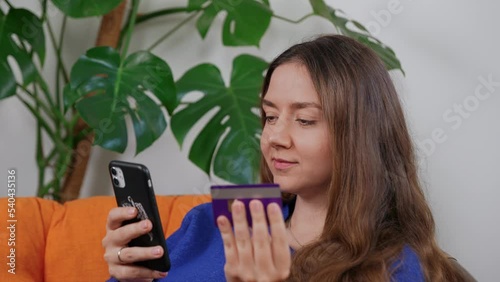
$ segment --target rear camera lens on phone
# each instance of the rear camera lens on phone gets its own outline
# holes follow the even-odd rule
[[[117,178],[113,178],[113,182],[117,187],[119,184],[119,180]]]
[[[116,175],[117,173],[116,169],[114,168],[112,168],[111,171],[112,175]]]

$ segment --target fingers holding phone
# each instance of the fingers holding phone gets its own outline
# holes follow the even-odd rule
[[[147,220],[132,223],[122,226],[122,222],[135,218],[137,214],[136,208],[129,208],[119,207],[113,209],[109,212],[106,227],[106,236],[102,239],[102,244],[105,250],[104,259],[108,264],[110,275],[121,281],[150,281],[156,278],[162,278],[166,276],[166,272],[162,272],[149,269],[145,267],[135,265],[134,262],[156,259],[163,256],[163,249],[161,246],[145,247],[127,247],[128,242],[137,237],[148,233],[152,227],[151,222]]]
[[[102,241],[105,251],[104,258],[108,264],[110,275],[122,281],[151,281],[152,279],[165,277],[170,266],[164,235],[149,171],[144,165],[119,161],[110,161],[109,166],[110,177],[118,207],[113,209],[109,212],[106,227],[106,235]]]
[[[123,226],[127,228],[121,228],[124,222],[132,220],[137,217],[137,209],[130,207],[118,207],[113,209],[108,213],[107,223],[106,227],[107,231],[113,230],[117,230],[118,233],[127,230],[132,229],[133,232],[128,232],[130,236],[134,236],[131,238],[125,237],[122,234],[121,239],[128,243],[132,239],[137,237],[149,231],[144,231],[151,228],[150,222],[146,221],[140,222],[140,224],[132,224]]]
[[[109,229],[114,230],[111,236],[115,236],[116,247],[128,246],[127,252],[130,256],[130,260],[133,264],[162,272],[167,272],[170,268],[170,263],[164,234],[153,187],[153,183],[148,168],[142,164],[119,161],[111,161],[108,166],[111,181],[117,204],[122,209],[112,210],[108,221]]]
[[[124,207],[118,207],[113,209],[109,212],[108,216],[106,228],[107,232],[106,236],[103,240],[103,245],[109,240],[116,246],[126,246],[131,240],[147,233],[151,230],[151,222],[148,220],[139,221],[137,222],[124,225],[122,224],[126,221],[136,218],[137,212],[136,208]]]

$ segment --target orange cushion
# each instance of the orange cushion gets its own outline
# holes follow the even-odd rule
[[[54,213],[47,239],[45,258],[46,264],[45,281],[104,281],[109,276],[105,262],[103,258],[103,249],[101,243],[102,238],[105,236],[105,227],[107,215],[110,209],[117,205],[113,197],[92,197],[65,203],[62,208],[58,210]],[[80,280],[69,279],[79,277]]]
[[[105,281],[109,276],[108,268],[103,256],[104,252],[101,243],[106,231],[105,226],[108,213],[117,204],[113,196],[102,196],[82,199],[64,204],[64,208],[58,210],[54,213],[47,239],[47,245],[45,257],[45,282],[74,281]],[[194,206],[210,200],[209,196],[157,196],[157,202],[164,232],[166,237],[178,229],[185,214]]]
[[[9,202],[7,198],[0,198],[0,226],[1,230],[0,235],[0,250],[1,262],[0,281],[43,281],[44,273],[44,266],[45,244],[52,216],[54,212],[62,207],[59,203],[52,201],[34,197],[19,198],[15,198],[15,219],[18,222],[7,222],[10,218],[7,212]],[[8,272],[10,266],[5,267],[10,260],[10,249],[15,247],[15,275]],[[10,231],[7,227],[14,223],[15,228]],[[12,246],[8,246],[10,238],[14,238],[10,241]]]
[[[15,243],[15,275],[9,274],[6,270],[0,272],[0,281],[45,281],[49,282],[70,281],[104,281],[109,278],[107,265],[103,258],[104,251],[101,242],[105,234],[106,219],[110,209],[117,206],[114,196],[97,196],[73,201],[62,205],[57,202],[34,197],[16,199]],[[206,195],[185,195],[181,196],[156,196],[164,232],[166,237],[178,229],[185,215],[192,207],[210,201],[210,197]],[[11,233],[1,231],[0,236],[0,254],[6,262],[9,251],[8,240]],[[0,220],[6,229],[8,217],[7,212],[0,212]],[[0,207],[8,208],[8,198],[0,198]]]

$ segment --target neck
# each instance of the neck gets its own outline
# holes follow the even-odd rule
[[[300,247],[316,240],[320,237],[323,230],[327,212],[328,202],[326,195],[322,194],[310,198],[297,195],[294,211],[291,217],[290,217],[288,226],[290,230],[292,238],[296,247]]]

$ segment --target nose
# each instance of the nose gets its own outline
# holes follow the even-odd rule
[[[292,145],[292,140],[289,127],[288,126],[285,122],[279,122],[273,126],[272,127],[270,131],[269,129],[268,139],[270,146],[274,148],[290,148]]]

